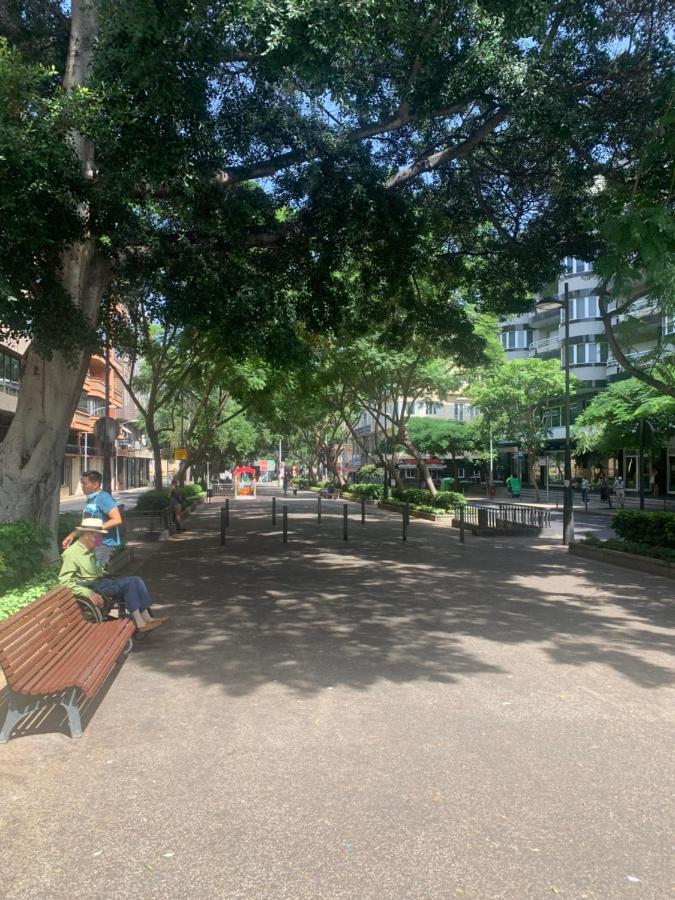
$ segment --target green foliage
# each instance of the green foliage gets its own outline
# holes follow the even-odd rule
[[[29,579],[44,566],[44,554],[53,538],[49,530],[25,521],[19,521],[8,524],[0,524],[0,593],[4,593]]]
[[[660,546],[633,540],[624,540],[613,538],[602,541],[589,534],[583,541],[583,543],[601,549],[605,549],[629,553],[670,562],[675,562],[675,549],[665,546]]]
[[[155,489],[144,492],[138,499],[135,509],[140,512],[151,512],[165,510],[170,504],[168,487],[161,489]]]
[[[437,510],[442,509],[449,510],[459,506],[466,505],[466,500],[463,494],[457,492],[439,491],[434,498],[429,491],[424,489],[406,488],[394,488],[391,493],[394,498],[406,504],[406,502],[415,507],[428,506]]]
[[[353,496],[358,499],[381,499],[384,491],[384,484],[366,483],[359,483],[357,484],[350,485],[350,491]]]
[[[10,590],[4,591],[0,596],[0,622],[21,609],[53,587],[58,583],[59,566],[53,567],[43,568],[36,572],[30,577]]]
[[[201,485],[197,483],[187,483],[179,490],[183,497],[186,505],[188,506],[200,500],[204,495],[204,491]]]
[[[82,512],[67,512],[59,514],[58,525],[58,529],[57,542],[60,548],[62,540],[75,529],[75,527],[81,524],[82,516]]]
[[[643,418],[649,423],[644,430],[644,441],[646,449],[658,449],[673,432],[675,419],[675,398],[662,395],[655,389],[634,378],[629,378],[610,384],[593,398],[574,423],[573,433],[578,449],[582,452],[593,450],[605,455],[613,455],[621,448],[638,446],[640,438],[640,423]]]
[[[614,529],[618,535],[628,541],[638,542],[652,546],[669,547],[675,548],[675,513],[623,510],[616,515],[613,520]]]
[[[412,442],[421,453],[444,458],[448,456],[455,457],[465,453],[469,453],[475,449],[477,444],[477,434],[470,424],[454,420],[448,420],[420,417],[412,417],[409,422],[408,429]]]

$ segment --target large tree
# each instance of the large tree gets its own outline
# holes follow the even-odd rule
[[[469,392],[475,406],[479,408],[482,416],[489,418],[493,432],[498,438],[515,442],[522,448],[526,455],[530,480],[539,500],[539,488],[537,474],[537,460],[550,434],[550,421],[547,414],[550,409],[561,404],[565,394],[565,377],[558,360],[543,360],[539,358],[511,360],[488,372],[471,385]],[[573,379],[570,390],[575,391],[576,385]]]
[[[666,3],[567,0],[563,3],[476,0],[457,6],[434,2],[285,2],[106,0],[39,1],[3,3],[0,27],[10,43],[0,46],[0,316],[5,332],[31,338],[14,420],[0,451],[0,521],[19,517],[55,523],[58,479],[68,428],[106,301],[130,273],[153,283],[180,323],[214,331],[228,348],[239,351],[254,342],[283,358],[291,354],[298,330],[326,329],[346,317],[358,323],[379,321],[397,295],[403,321],[434,316],[434,307],[420,306],[410,275],[430,274],[498,308],[512,307],[551,274],[570,240],[583,245],[594,220],[588,214],[596,173],[587,158],[620,168],[639,137],[634,118],[653,107],[671,61],[672,10]],[[355,273],[349,284],[334,275],[341,270]],[[608,139],[622,154],[603,152]]]

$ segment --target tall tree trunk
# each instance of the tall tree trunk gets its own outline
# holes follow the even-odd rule
[[[16,410],[6,437],[0,446],[0,521],[27,520],[47,526],[55,533],[58,515],[61,474],[68,433],[87,370],[90,352],[82,350],[70,361],[57,351],[48,360],[29,348],[20,386]],[[89,234],[79,243],[72,245],[63,253],[61,261],[61,281],[73,303],[92,324],[98,324],[102,300],[111,278],[111,267],[108,260],[99,253],[95,238]],[[73,0],[71,7],[71,34],[63,85],[68,91],[86,84],[89,79],[93,50],[97,34],[97,24],[93,0]],[[83,176],[91,179],[95,171],[93,143],[80,135],[72,133],[69,138],[77,154]],[[79,210],[85,224],[89,218],[89,209],[83,205]],[[56,542],[54,538],[50,555],[56,557]]]
[[[153,454],[155,471],[154,474],[154,489],[159,490],[163,487],[163,480],[161,448],[159,439],[159,435],[152,425],[150,421],[146,418],[145,424],[147,433],[148,440],[151,446]]]
[[[436,496],[438,492],[431,476],[428,468],[421,454],[413,444],[409,442],[406,442],[406,447],[415,459],[419,470],[420,471],[429,491],[431,492],[432,498]]]
[[[531,485],[533,485],[535,489],[536,502],[539,502],[540,496],[537,474],[537,462],[539,455],[539,450],[535,450],[528,452],[528,462],[530,481]]]

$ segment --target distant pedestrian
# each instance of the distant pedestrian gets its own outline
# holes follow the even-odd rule
[[[287,494],[289,482],[289,476],[287,471],[284,471],[283,480],[283,491],[285,497]]]
[[[617,475],[614,480],[613,488],[617,504],[620,508],[624,509],[625,493],[625,484],[621,475]]]
[[[582,502],[587,506],[589,499],[589,483],[587,479],[583,477],[580,482],[580,486]]]
[[[655,470],[651,472],[649,480],[650,486],[650,492],[652,496],[658,496],[659,492],[658,483],[658,474]]]
[[[599,479],[600,491],[600,499],[602,502],[609,501],[609,508],[611,508],[611,495],[608,488],[608,484],[606,475],[602,474]]]

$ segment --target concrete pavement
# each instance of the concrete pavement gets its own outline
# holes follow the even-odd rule
[[[142,898],[665,898],[675,886],[672,747],[675,736],[672,584],[661,579],[572,558],[552,539],[472,539],[460,546],[455,531],[413,519],[406,545],[400,539],[400,518],[371,510],[365,528],[356,522],[357,507],[350,506],[350,541],[341,541],[341,502],[324,503],[322,526],[315,524],[316,500],[288,500],[292,533],[286,547],[270,522],[270,501],[234,501],[226,548],[219,547],[217,504],[190,517],[191,531],[155,548],[139,570],[173,621],[138,643],[95,708],[79,743],[47,729],[0,747],[0,832],[5,863],[2,881],[5,897]]]

